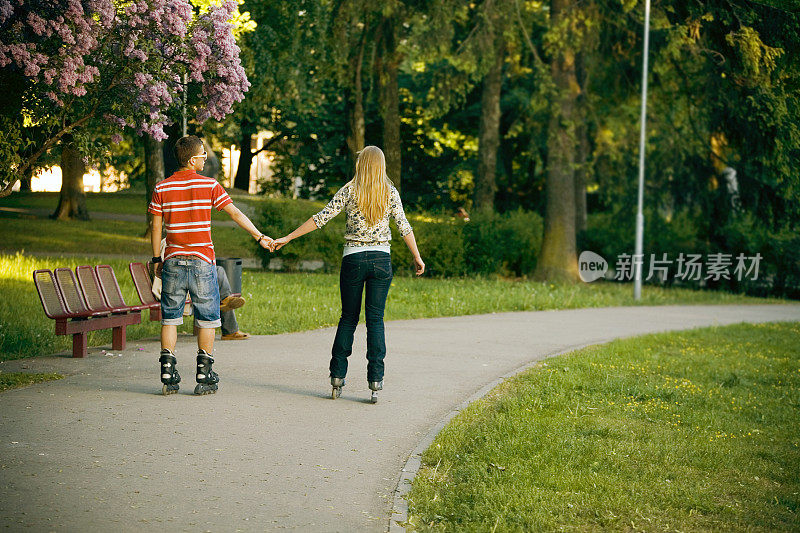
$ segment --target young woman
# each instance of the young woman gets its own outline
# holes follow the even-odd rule
[[[343,256],[340,274],[340,287],[342,311],[332,349],[330,372],[333,400],[339,396],[345,383],[349,356],[352,351],[353,338],[361,310],[362,292],[365,296],[365,316],[367,331],[367,377],[373,403],[377,402],[377,391],[382,390],[384,373],[384,358],[386,353],[383,318],[386,300],[393,276],[390,255],[391,232],[389,225],[390,218],[394,220],[413,256],[417,277],[423,274],[425,266],[418,251],[412,228],[406,219],[399,193],[386,175],[384,154],[377,146],[367,146],[358,154],[355,177],[338,191],[328,205],[288,235],[274,241],[272,248],[276,250],[298,237],[322,227],[344,208],[347,216]]]

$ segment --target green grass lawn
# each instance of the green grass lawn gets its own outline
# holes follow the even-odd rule
[[[800,323],[784,323],[717,327],[645,336],[583,349],[545,362],[508,381],[455,417],[427,450],[409,496],[411,529],[426,531],[800,531]]]
[[[387,301],[386,320],[392,320],[512,311],[633,305],[632,286],[610,283],[560,285],[526,281],[511,281],[496,279],[418,279],[396,276]],[[338,322],[340,311],[337,274],[276,273],[256,271],[244,271],[242,292],[248,303],[237,315],[242,330],[255,334],[274,334],[333,326]],[[32,272],[38,268],[73,267],[84,264],[95,265],[98,260],[75,257],[33,257],[20,254],[0,256],[0,355],[0,359],[13,359],[70,350],[70,337],[54,335],[54,323],[44,315],[32,281]],[[644,287],[641,305],[701,303],[776,303],[782,300],[754,298],[724,293]],[[127,303],[138,303],[127,267],[128,261],[115,260],[106,262],[113,265]],[[159,331],[158,324],[144,320],[142,324],[128,327],[129,339],[156,337]],[[89,346],[110,345],[110,331],[89,333]],[[187,323],[182,331],[191,331]]]
[[[0,241],[0,250],[23,250],[27,252],[55,253],[117,254],[145,260],[150,258],[152,254],[149,240],[143,237],[145,228],[144,223],[117,220],[61,221],[42,219],[0,217],[0,223],[3,227],[3,235]],[[237,227],[226,227],[212,226],[212,236],[217,254],[222,257],[254,257],[253,237]],[[215,215],[215,220],[229,220],[226,214]]]
[[[96,219],[88,221],[61,221],[4,214],[0,218],[4,230],[0,245],[0,250],[9,251],[20,250],[39,253],[69,253],[110,254],[149,258],[152,252],[148,240],[143,238],[145,227],[143,222]],[[218,256],[232,257],[255,257],[255,250],[252,238],[238,227],[219,227],[214,222],[230,221],[228,215],[214,211],[212,215],[212,236]],[[144,192],[136,193],[119,192],[115,193],[87,193],[87,206],[90,216],[94,212],[145,215],[147,205]],[[0,200],[0,207],[49,209],[54,211],[58,203],[58,193],[15,193]],[[247,204],[257,209],[261,202],[267,201],[260,197],[235,197],[235,204]]]
[[[86,193],[87,208],[91,216],[91,212],[101,212],[143,215],[146,211],[148,202],[144,191],[132,192],[123,191],[111,193]],[[59,192],[18,192],[0,199],[0,207],[49,209],[55,211],[59,198]],[[269,200],[261,196],[251,196],[233,195],[234,203],[239,204],[243,203],[256,208],[263,202]]]

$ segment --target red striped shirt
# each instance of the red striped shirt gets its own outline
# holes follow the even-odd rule
[[[195,255],[213,264],[215,257],[213,243],[211,237],[211,211],[212,207],[220,211],[227,205],[233,202],[220,184],[212,178],[201,176],[192,170],[176,171],[176,173],[156,185],[148,211],[154,215],[162,215],[167,233],[165,259],[175,255]]]

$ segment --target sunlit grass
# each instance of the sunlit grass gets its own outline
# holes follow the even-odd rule
[[[426,531],[722,531],[785,531],[800,530],[800,323],[722,326],[621,340],[554,358],[508,381],[452,419],[425,453],[410,495],[411,529]]]
[[[391,320],[515,311],[634,305],[631,286],[606,283],[564,285],[494,279],[420,279],[396,276],[393,281],[387,302],[386,319]],[[236,313],[241,329],[253,334],[274,334],[333,326],[338,322],[340,307],[337,274],[278,273],[255,271],[244,271],[241,290],[248,304]],[[20,254],[0,255],[0,355],[1,359],[10,359],[70,350],[69,337],[54,335],[54,323],[44,315],[32,281],[32,272],[38,268],[74,267],[85,264],[94,265],[100,262],[96,259],[76,257],[34,257]],[[723,293],[645,287],[641,305],[704,303],[774,303],[782,300],[755,298]],[[126,260],[104,261],[113,266],[127,302],[138,303]],[[159,325],[145,320],[142,324],[128,327],[128,339],[158,336]],[[89,333],[89,346],[110,345],[110,331]],[[187,322],[183,331],[191,331]]]
[[[7,251],[12,250],[21,250],[38,253],[75,253],[121,255],[147,260],[152,254],[150,240],[144,238],[145,224],[141,222],[110,220],[72,221],[60,221],[37,218],[0,218],[4,234],[0,239],[0,249]],[[221,256],[250,257],[254,255],[253,238],[240,228],[212,226],[212,236],[217,254]],[[224,214],[215,219],[229,219]]]

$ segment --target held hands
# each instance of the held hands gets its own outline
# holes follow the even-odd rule
[[[279,239],[273,239],[270,237],[263,234],[259,241],[260,246],[265,249],[269,250],[270,252],[274,252],[278,250],[291,240],[287,237],[283,237]]]
[[[280,249],[285,245],[290,242],[291,238],[290,240],[287,236],[285,236],[278,239],[273,240],[271,244],[270,251],[274,252]]]
[[[266,235],[262,235],[258,242],[261,247],[270,251],[271,253],[273,250],[272,248],[274,240],[270,237]]]

